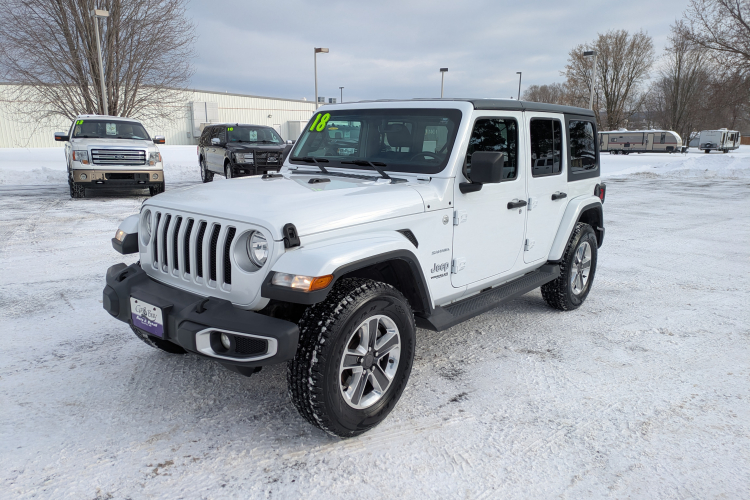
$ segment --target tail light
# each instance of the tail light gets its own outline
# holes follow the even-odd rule
[[[596,196],[600,199],[602,203],[604,203],[606,194],[606,186],[605,182],[600,184],[595,185],[594,195]]]

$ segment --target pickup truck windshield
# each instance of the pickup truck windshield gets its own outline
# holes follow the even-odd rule
[[[336,167],[354,168],[373,170],[368,161],[387,171],[434,174],[439,172],[445,167],[453,147],[461,117],[461,111],[456,109],[360,109],[320,111],[314,115],[307,125],[290,158],[291,163],[309,165],[312,159],[326,159],[325,168]]]
[[[141,124],[134,122],[107,120],[77,120],[75,124],[72,138],[96,138],[119,139],[150,140],[150,137]]]
[[[228,138],[227,142],[243,142],[252,143],[275,144],[282,144],[283,140],[273,129],[261,127],[237,126],[230,126],[227,128],[228,134]]]

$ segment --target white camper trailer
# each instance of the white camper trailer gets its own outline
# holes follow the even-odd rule
[[[705,130],[700,132],[699,143],[699,149],[708,154],[711,150],[721,151],[725,153],[739,148],[741,140],[741,136],[740,132],[724,128],[717,130]]]
[[[643,153],[678,153],[683,151],[682,141],[680,135],[673,131],[661,130],[645,130],[635,131],[621,130],[619,131],[607,131],[599,132],[600,151],[612,154],[622,154],[626,155],[632,152]]]

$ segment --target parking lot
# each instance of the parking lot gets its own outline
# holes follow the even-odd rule
[[[0,363],[0,489],[13,498],[353,498],[750,498],[750,147],[735,154],[603,157],[602,171],[608,186],[605,213],[607,231],[592,292],[582,308],[565,314],[548,308],[538,290],[440,334],[420,329],[414,370],[400,403],[383,424],[359,438],[340,441],[312,427],[298,415],[287,395],[285,366],[273,366],[248,379],[194,355],[172,356],[148,347],[101,308],[105,269],[124,259],[109,244],[119,221],[139,210],[143,196],[106,193],[72,201],[53,157],[48,166],[28,165],[45,175],[25,181],[18,158],[0,160],[0,317],[3,343]],[[197,168],[184,159],[171,164],[165,152],[167,189],[200,181]],[[194,146],[178,153],[194,160]]]

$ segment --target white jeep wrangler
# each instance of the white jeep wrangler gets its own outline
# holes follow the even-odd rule
[[[415,350],[416,326],[442,331],[540,286],[545,301],[555,309],[570,310],[581,306],[591,288],[604,233],[602,207],[606,187],[601,183],[594,116],[590,110],[510,100],[448,99],[350,103],[319,108],[278,173],[178,189],[145,201],[140,213],[122,222],[112,245],[123,254],[139,252],[140,262],[130,266],[119,264],[109,268],[102,304],[110,314],[130,325],[137,336],[152,346],[173,353],[191,352],[210,358],[239,373],[249,375],[268,364],[288,362],[288,389],[298,411],[312,424],[343,438],[363,433],[383,420],[396,404],[409,378]]]
[[[164,192],[165,186],[161,155],[156,145],[165,143],[164,137],[158,136],[151,139],[140,121],[128,118],[98,115],[78,115],[67,132],[56,132],[54,136],[56,141],[66,142],[65,153],[71,198],[85,198],[86,189],[107,188],[148,188],[152,196]]]

